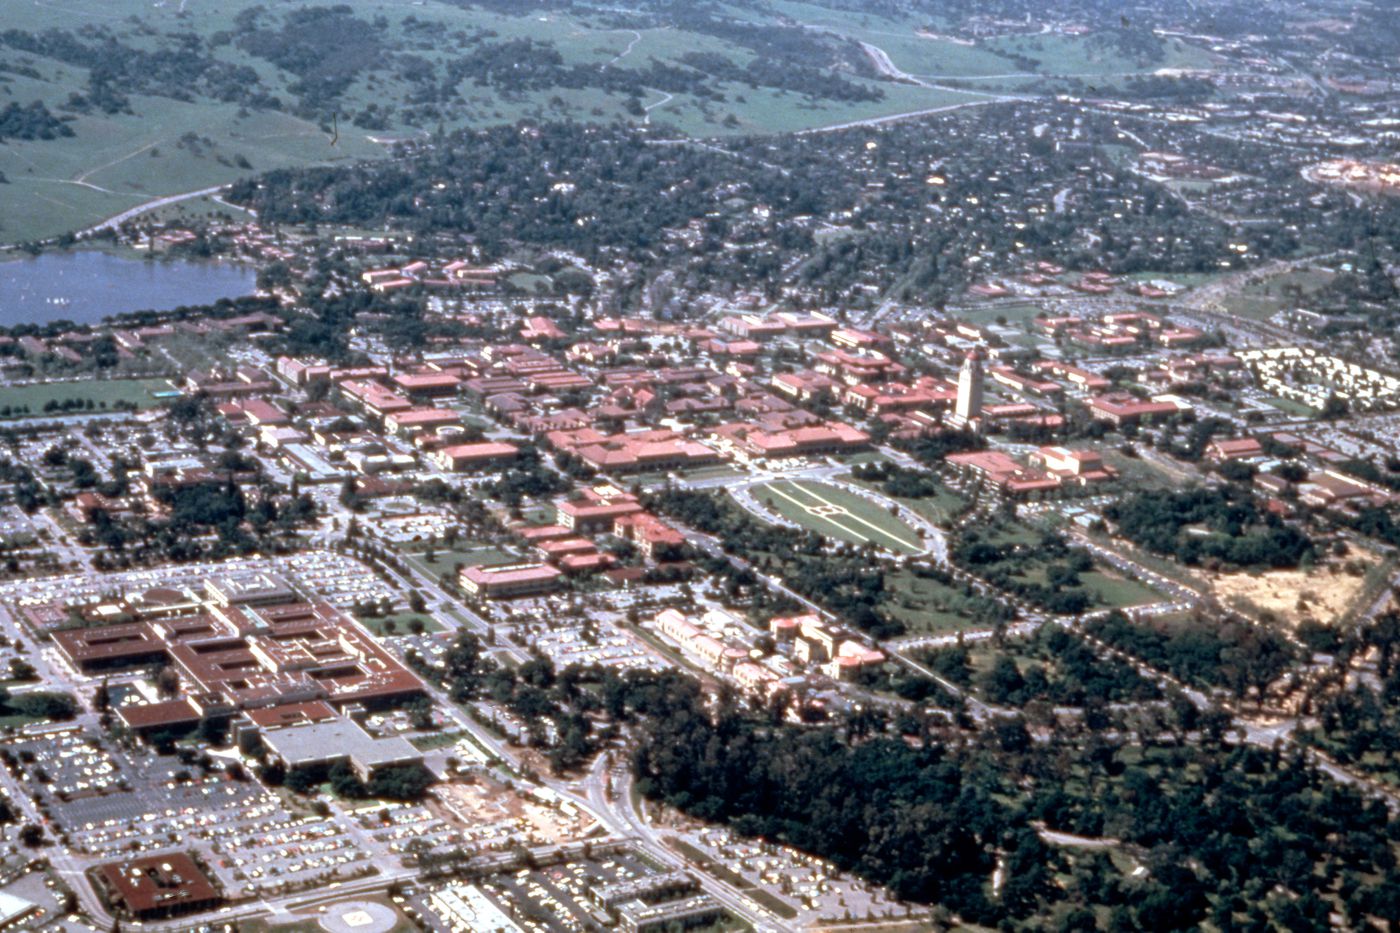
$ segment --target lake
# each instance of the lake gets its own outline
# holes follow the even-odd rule
[[[168,310],[184,305],[209,304],[219,299],[252,295],[257,277],[251,268],[229,263],[130,259],[93,251],[45,253],[37,257],[0,263],[0,326],[68,320],[77,323],[98,323],[106,316],[144,310]]]

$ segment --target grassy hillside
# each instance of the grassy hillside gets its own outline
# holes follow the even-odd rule
[[[0,244],[49,237],[84,227],[162,196],[191,192],[278,167],[335,162],[381,155],[395,139],[530,118],[650,124],[666,131],[701,136],[796,131],[985,100],[986,94],[884,79],[859,43],[878,45],[902,71],[918,75],[991,76],[1021,71],[1032,51],[930,36],[920,20],[875,16],[789,0],[750,0],[671,7],[654,0],[635,0],[635,10],[570,0],[341,0],[337,3],[186,0],[39,0],[8,5],[0,31],[0,107],[41,103],[73,133],[52,139],[0,133]],[[1062,39],[1045,58],[1046,72],[1088,60],[1077,39]],[[1133,70],[1134,64],[1100,55],[1093,60],[1107,71]]]

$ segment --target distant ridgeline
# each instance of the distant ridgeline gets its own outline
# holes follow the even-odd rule
[[[131,113],[133,94],[189,101],[204,98],[321,119],[340,105],[353,82],[370,77],[403,90],[403,96],[351,113],[357,126],[382,130],[392,109],[407,109],[411,118],[440,119],[476,87],[508,94],[556,89],[591,89],[641,99],[651,90],[723,101],[725,84],[788,91],[813,99],[877,102],[885,95],[878,85],[851,78],[876,78],[876,73],[856,42],[797,26],[740,21],[711,12],[707,4],[666,4],[650,2],[634,14],[600,13],[580,6],[578,10],[609,20],[599,28],[671,28],[713,37],[733,45],[747,62],[716,52],[687,52],[668,62],[647,56],[639,65],[569,63],[553,42],[500,36],[489,29],[460,29],[444,36],[442,24],[409,16],[394,25],[385,16],[363,19],[345,5],[302,7],[282,12],[254,5],[236,15],[233,29],[205,36],[192,32],[156,34],[154,50],[120,27],[86,25],[79,31],[54,28],[35,33],[11,28],[0,33],[0,47],[89,70],[86,86],[72,93],[64,106],[76,112]],[[518,17],[532,9],[573,9],[570,3],[510,3],[457,4]],[[284,87],[273,86],[248,64],[232,60],[244,55],[269,62],[292,78]]]

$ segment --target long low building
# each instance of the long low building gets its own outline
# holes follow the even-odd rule
[[[1143,400],[1126,393],[1117,393],[1094,397],[1088,401],[1089,414],[1096,420],[1105,421],[1116,426],[1163,420],[1184,410],[1176,402],[1168,400]]]
[[[563,575],[559,569],[542,563],[531,563],[499,566],[471,566],[463,568],[459,577],[461,586],[470,595],[486,599],[512,598],[549,593],[557,588]]]
[[[449,446],[434,451],[430,456],[433,463],[442,469],[455,472],[499,465],[512,462],[519,456],[519,448],[508,442],[482,442]]]

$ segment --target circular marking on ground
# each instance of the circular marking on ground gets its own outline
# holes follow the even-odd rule
[[[398,922],[398,916],[394,910],[383,904],[365,901],[339,903],[330,905],[320,920],[320,926],[330,933],[389,933]]]

